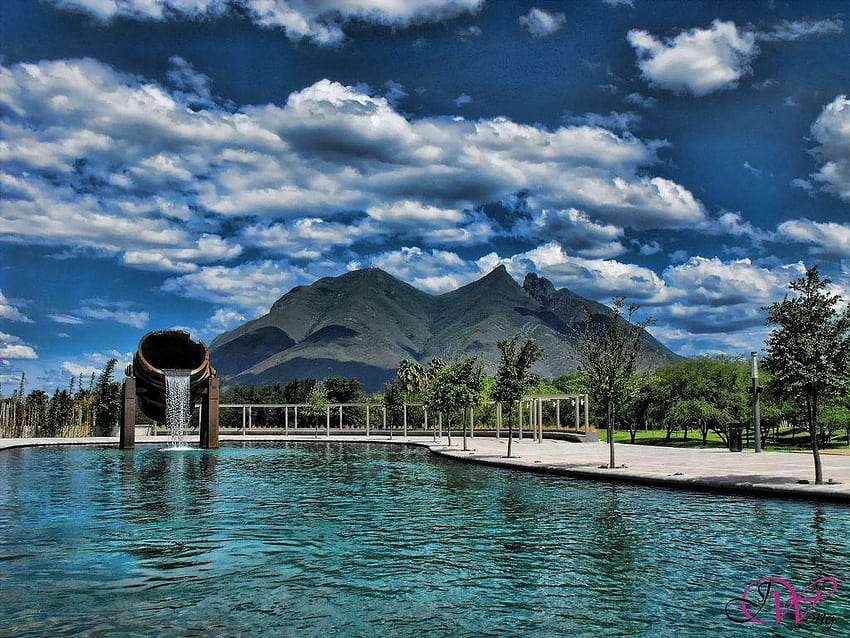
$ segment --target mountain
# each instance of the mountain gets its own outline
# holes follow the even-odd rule
[[[426,364],[434,355],[450,360],[465,356],[479,355],[488,371],[493,372],[498,358],[497,341],[518,334],[538,340],[546,355],[535,367],[534,372],[549,377],[577,369],[573,346],[588,315],[591,319],[609,314],[611,309],[564,289],[558,290],[547,280],[530,272],[520,287],[502,265],[482,278],[447,294],[429,295],[374,267],[316,280],[312,285],[296,287],[275,302],[269,313],[216,337],[211,346],[212,363],[225,379],[249,384],[284,381],[292,378],[342,376],[359,378],[367,390],[375,390],[392,377],[401,359],[411,358]],[[642,334],[643,354],[640,364],[644,369],[680,358],[646,332]]]

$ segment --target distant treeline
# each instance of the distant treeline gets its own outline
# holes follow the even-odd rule
[[[110,359],[99,376],[93,373],[87,380],[82,375],[70,377],[67,388],[57,388],[51,396],[43,390],[34,390],[26,394],[26,376],[22,374],[18,386],[9,397],[4,397],[0,387],[0,435],[4,438],[104,436],[111,434],[116,425],[120,408],[121,383],[113,380],[117,359]]]
[[[716,356],[694,358],[635,375],[630,378],[621,414],[616,415],[616,427],[635,436],[640,429],[663,429],[668,437],[681,436],[706,439],[711,431],[725,441],[730,424],[749,424],[752,418],[749,364],[741,358]],[[120,408],[121,383],[114,380],[116,361],[111,359],[100,374],[69,379],[68,387],[55,390],[52,395],[40,390],[25,393],[25,378],[7,398],[0,391],[0,432],[3,437],[65,437],[110,435],[116,426]],[[310,378],[265,385],[230,385],[222,393],[222,403],[249,404],[308,404],[320,385],[329,404],[369,402],[388,405],[388,421],[399,428],[405,399],[412,402],[422,398],[406,394],[397,380],[387,384],[381,393],[365,394],[359,380],[332,376],[322,381]],[[772,394],[769,374],[763,373],[762,381],[766,388],[761,403],[764,442],[807,444],[806,419],[798,403]],[[591,424],[601,423],[600,402],[594,400],[596,393],[581,373],[569,373],[550,379],[537,378],[529,391],[529,395],[586,393],[590,395]],[[821,444],[827,446],[841,438],[850,442],[850,399],[850,395],[832,400],[822,405],[819,423]],[[494,409],[487,404],[496,381],[486,376],[475,416],[477,425],[494,425]],[[256,427],[282,426],[283,410],[254,410],[251,423]],[[242,416],[240,410],[222,410],[222,427],[241,427]],[[324,423],[324,416],[305,410],[299,415],[300,423],[308,427]],[[345,408],[343,419],[363,421],[363,409]],[[412,428],[423,424],[421,410],[409,410],[408,421]],[[572,423],[572,414],[562,405],[561,420],[564,425]],[[554,407],[546,405],[545,423],[553,423]],[[142,423],[147,420],[139,413],[137,420]]]

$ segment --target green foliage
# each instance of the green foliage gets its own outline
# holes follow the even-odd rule
[[[342,377],[332,377],[325,379],[324,384],[329,403],[350,403],[358,401],[362,394],[362,388],[359,380]]]
[[[405,400],[411,400],[421,394],[425,388],[427,383],[428,377],[426,372],[421,365],[410,359],[405,359],[400,364],[397,370],[395,384],[396,386],[404,396]]]
[[[819,438],[821,434],[818,423],[819,402],[846,392],[850,362],[850,308],[842,308],[842,297],[830,292],[830,279],[821,277],[814,266],[800,278],[790,283],[790,288],[796,295],[770,305],[768,309],[767,323],[774,327],[766,343],[768,353],[764,365],[773,374],[772,383],[778,394],[793,397],[805,406],[805,418],[808,425],[815,468],[815,483],[822,483],[822,471],[819,452]]]
[[[528,339],[519,347],[519,335],[507,340],[498,340],[497,345],[500,352],[500,359],[493,391],[492,398],[508,405],[510,409],[515,402],[519,401],[536,379],[530,372],[531,366],[543,356],[542,348],[532,339]]]
[[[305,413],[313,417],[325,416],[329,402],[327,390],[323,383],[316,383],[310,392],[306,402]]]
[[[467,358],[441,368],[429,385],[425,401],[429,410],[435,414],[443,413],[450,417],[460,411],[476,405],[479,401],[484,382],[482,367],[475,358]]]

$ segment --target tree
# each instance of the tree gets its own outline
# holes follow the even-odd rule
[[[508,406],[508,440],[506,457],[511,458],[511,446],[513,435],[513,409],[516,402],[520,401],[523,395],[535,380],[530,371],[531,366],[543,357],[543,351],[534,339],[529,338],[518,348],[519,334],[508,340],[498,340],[497,345],[500,352],[500,358],[495,385],[492,395],[493,399]]]
[[[120,410],[120,404],[121,384],[113,381],[112,377],[118,360],[112,357],[106,364],[95,384],[93,392],[94,398],[94,428],[96,436],[108,436],[116,424]]]
[[[766,342],[767,355],[764,361],[764,367],[773,374],[771,383],[783,394],[794,397],[804,405],[814,464],[816,484],[822,484],[823,478],[818,439],[818,409],[821,401],[836,396],[847,386],[850,360],[850,308],[841,309],[842,301],[840,295],[829,293],[831,280],[820,276],[815,266],[798,279],[791,282],[789,287],[796,295],[767,306],[767,324],[774,327]]]
[[[475,358],[467,358],[453,364],[442,366],[430,382],[426,398],[426,407],[436,413],[444,413],[447,418],[448,445],[451,446],[451,418],[459,411],[463,411],[469,408],[478,400],[483,384],[482,368]],[[466,428],[464,424],[464,442],[466,439]]]
[[[395,382],[403,394],[405,399],[408,400],[422,392],[426,383],[426,372],[421,365],[410,359],[405,359],[400,364],[397,370]]]
[[[328,395],[324,383],[319,382],[314,385],[307,398],[306,409],[306,413],[310,416],[316,417],[316,436],[318,436],[319,422],[319,417],[327,415],[328,403]]]
[[[614,422],[623,402],[629,377],[634,373],[641,346],[641,337],[643,329],[652,323],[651,317],[639,322],[632,321],[639,306],[633,304],[626,307],[623,297],[615,297],[612,304],[612,312],[593,318],[588,315],[585,327],[580,333],[576,351],[580,371],[585,373],[595,398],[604,409],[604,418],[609,446],[609,469],[615,469],[614,438]]]

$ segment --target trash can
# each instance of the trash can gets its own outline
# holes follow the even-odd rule
[[[735,452],[741,452],[743,448],[742,443],[742,425],[737,423],[729,425],[728,436],[728,440],[729,450]]]

